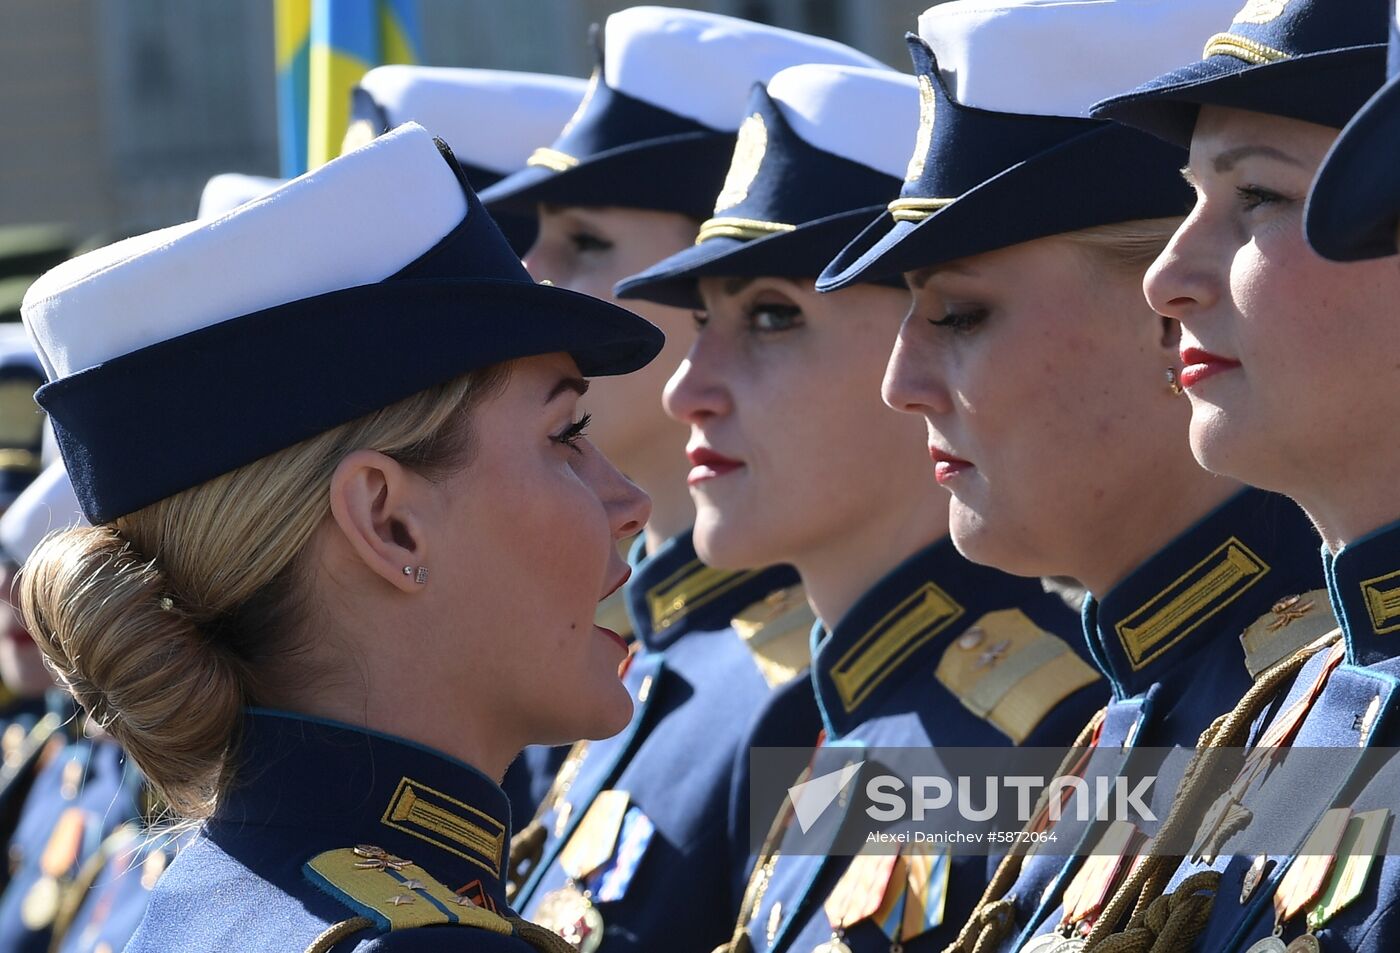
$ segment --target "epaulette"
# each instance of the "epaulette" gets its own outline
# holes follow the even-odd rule
[[[371,928],[384,932],[429,926],[460,925],[509,936],[515,929],[507,918],[477,905],[469,896],[460,895],[440,882],[414,863],[375,847],[363,845],[323,852],[305,864],[302,871],[311,883],[349,908],[356,916],[330,927],[308,947],[308,953],[328,950],[351,934]]]
[[[1245,653],[1245,663],[1251,678],[1255,678],[1298,650],[1340,631],[1324,588],[1277,600],[1269,611],[1246,628],[1239,637]]]
[[[771,689],[787,682],[810,664],[810,645],[811,631],[816,619],[806,599],[804,589],[799,585],[775,591],[733,617],[731,624],[752,654],[756,665]]]
[[[938,680],[971,711],[994,726],[1018,745],[1023,742],[1062,699],[1100,679],[1101,675],[1074,653],[1064,641],[1038,626],[1020,610],[1008,609],[987,613],[961,633],[943,653],[935,673]]]

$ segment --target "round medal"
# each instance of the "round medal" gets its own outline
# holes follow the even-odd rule
[[[850,948],[840,937],[832,937],[831,939],[821,944],[813,950],[813,953],[852,953]]]
[[[534,916],[535,922],[560,936],[582,953],[594,953],[602,943],[604,928],[604,923],[600,913],[587,897],[574,886],[565,886],[549,893],[543,899]]]
[[[1065,938],[1055,933],[1035,937],[1020,949],[1019,953],[1052,953]]]
[[[34,931],[44,930],[53,924],[59,909],[61,898],[60,883],[53,877],[43,876],[33,885],[25,896],[21,906],[21,919],[25,927]]]
[[[1078,953],[1083,950],[1087,943],[1087,938],[1075,936],[1061,939],[1059,944],[1050,949],[1049,953]]]
[[[1286,948],[1286,953],[1321,953],[1321,944],[1313,933],[1305,933],[1291,941]]]
[[[1256,942],[1247,949],[1245,953],[1286,953],[1287,949],[1286,945],[1282,940],[1275,936],[1270,936]]]

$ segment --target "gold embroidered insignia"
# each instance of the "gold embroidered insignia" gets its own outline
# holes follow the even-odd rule
[[[439,847],[480,866],[494,876],[500,877],[505,859],[506,827],[504,823],[444,793],[408,778],[402,778],[380,821],[387,826]]]
[[[1369,613],[1373,629],[1376,634],[1384,634],[1400,629],[1400,570],[1362,582],[1361,587]]]
[[[363,846],[322,852],[308,862],[304,869],[309,879],[358,914],[369,918],[382,929],[394,930],[436,925],[460,925],[476,927],[503,935],[512,934],[512,926],[505,918],[474,905],[458,905],[455,893],[412,862],[402,861],[407,877],[391,866],[365,866],[364,860],[393,857],[379,847]]]
[[[912,156],[906,170],[905,182],[913,182],[922,177],[925,169],[935,124],[937,100],[930,75],[921,75],[917,78],[920,101],[920,117],[918,130]]]
[[[768,137],[765,122],[760,114],[754,112],[744,120],[738,130],[736,144],[726,178],[716,199],[715,212],[720,212],[738,205],[746,199],[750,188],[758,175],[766,150]]]
[[[871,695],[910,655],[965,614],[965,608],[934,583],[927,582],[896,606],[855,642],[831,667],[829,673],[847,712],[852,711]]]
[[[1234,18],[1233,23],[1265,24],[1277,19],[1284,12],[1287,0],[1247,0],[1244,6]]]

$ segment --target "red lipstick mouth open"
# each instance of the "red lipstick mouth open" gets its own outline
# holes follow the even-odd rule
[[[692,467],[687,479],[688,485],[693,486],[721,477],[745,466],[743,462],[723,455],[705,446],[696,446],[688,449],[686,455]]]
[[[934,473],[936,481],[941,485],[949,482],[961,474],[974,468],[973,464],[968,460],[954,456],[935,446],[929,446],[929,453],[934,465]]]
[[[1185,347],[1179,353],[1184,366],[1178,376],[1182,387],[1189,389],[1214,376],[1241,367],[1241,362],[1214,354],[1198,347]]]

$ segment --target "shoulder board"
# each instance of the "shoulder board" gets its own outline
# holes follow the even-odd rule
[[[1302,648],[1325,638],[1340,634],[1340,629],[1333,612],[1325,589],[1316,589],[1308,592],[1283,598],[1274,603],[1270,611],[1253,622],[1239,637],[1245,653],[1245,663],[1251,678],[1256,678],[1265,671]]]
[[[1016,744],[1022,743],[1061,700],[1100,679],[1101,675],[1076,655],[1064,641],[1039,627],[1020,610],[1010,609],[987,613],[970,626],[945,649],[935,672],[937,679],[971,711],[994,726]]]
[[[319,854],[304,865],[303,872],[311,883],[342,903],[360,917],[368,918],[381,932],[437,925],[459,925],[479,928],[502,935],[510,935],[513,927],[504,917],[478,906],[433,878],[417,865],[372,847],[360,846],[329,851]]]
[[[732,625],[753,656],[754,662],[770,688],[775,688],[789,681],[810,664],[810,636],[816,618],[807,601],[803,587],[795,586],[775,591],[742,611],[732,619]]]

